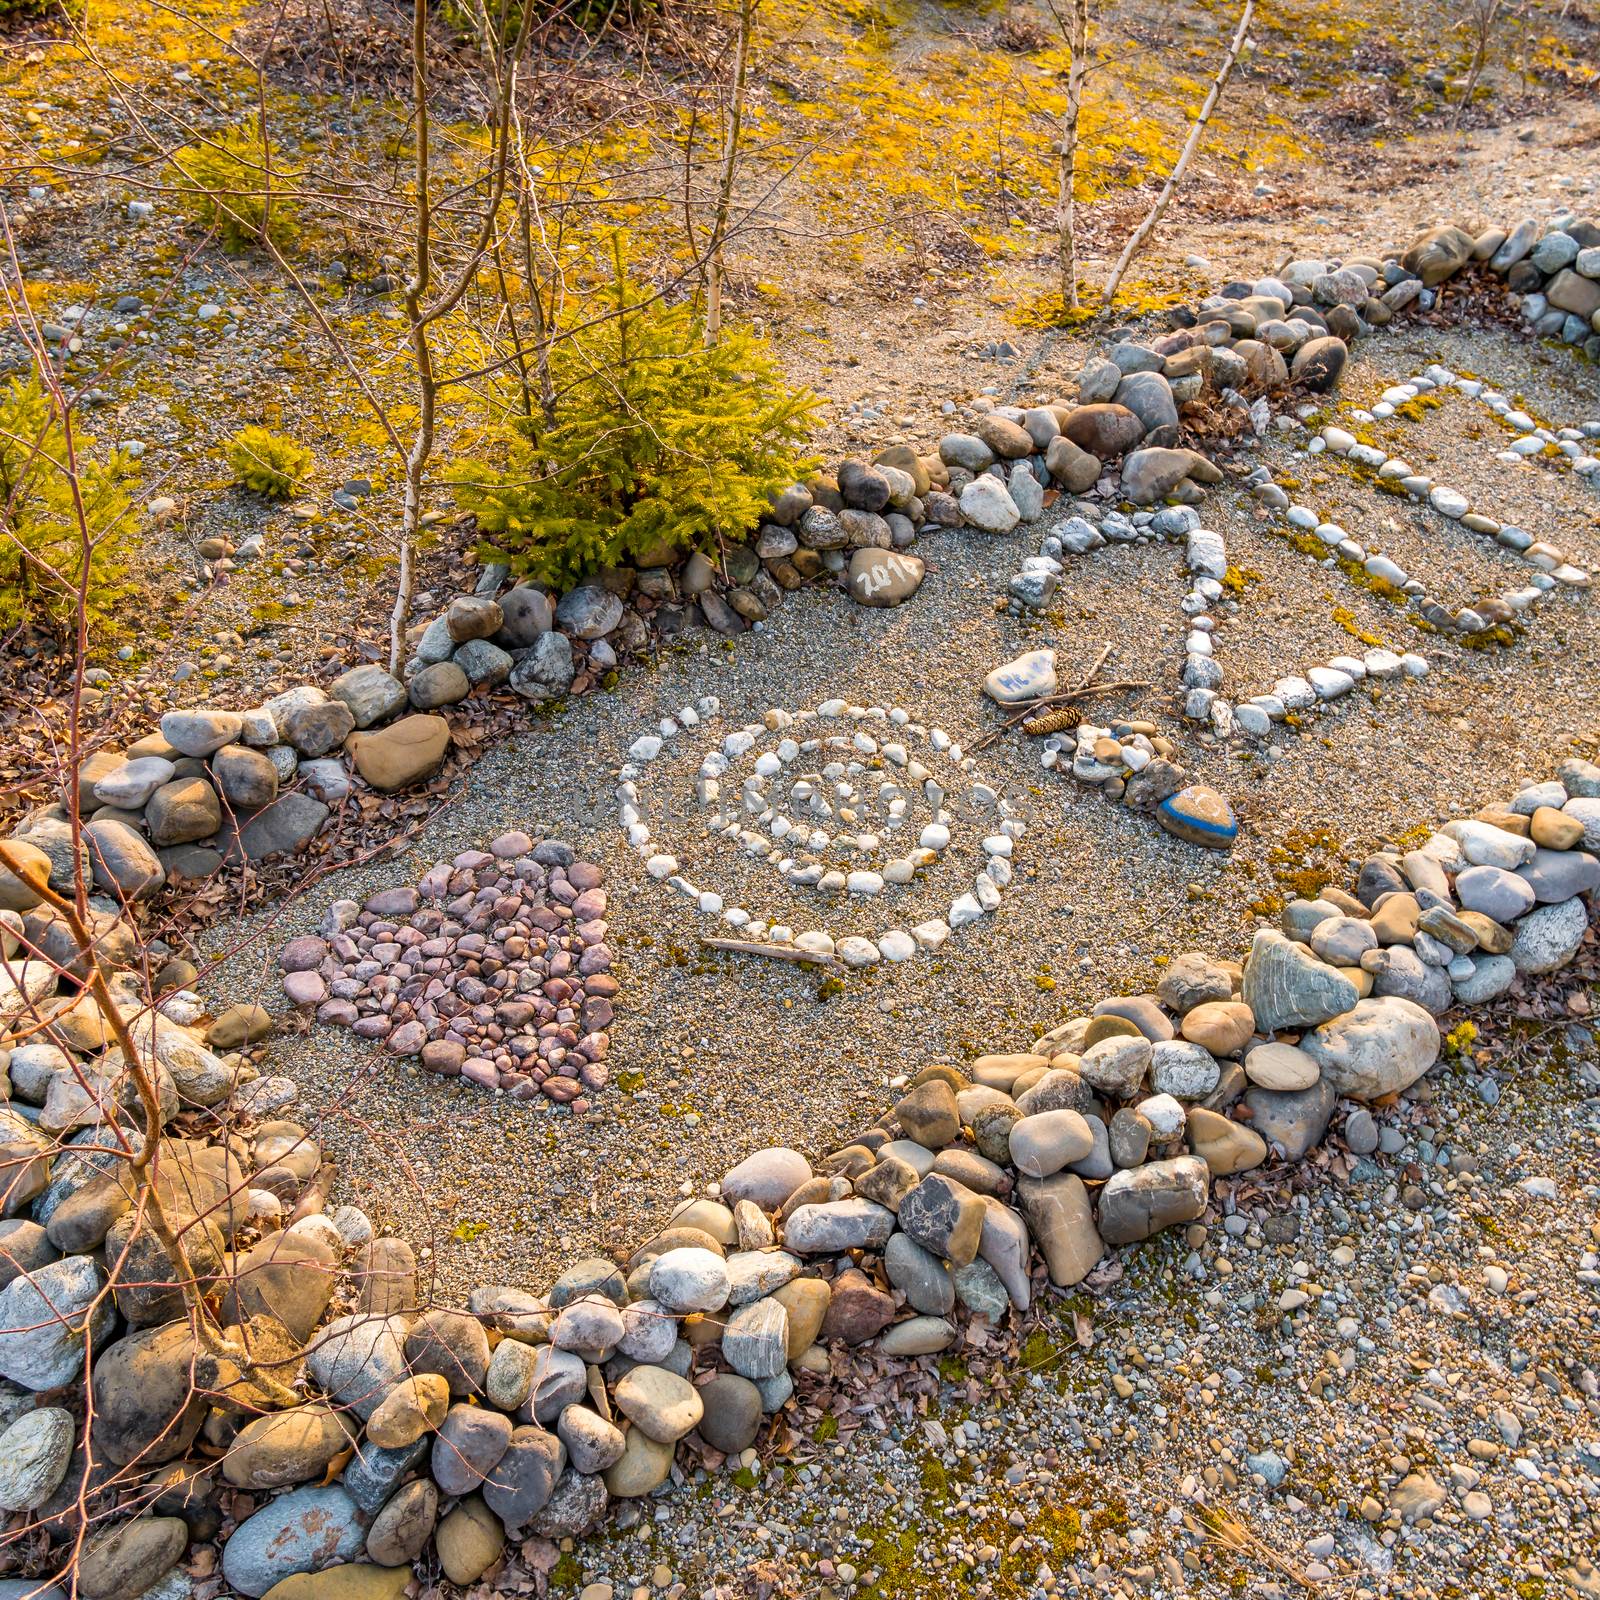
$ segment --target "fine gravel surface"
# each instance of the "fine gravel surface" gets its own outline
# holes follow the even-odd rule
[[[1273,677],[1358,645],[1331,617],[1342,604],[1401,648],[1423,648],[1435,665],[1426,679],[1351,699],[1266,751],[1211,748],[1176,719],[1182,552],[1173,545],[1114,547],[1077,560],[1050,615],[1022,620],[994,609],[1006,577],[1040,534],[944,533],[922,542],[931,570],[916,599],[895,611],[867,611],[828,593],[799,593],[737,644],[702,637],[488,753],[405,862],[340,874],[273,918],[271,936],[223,968],[214,994],[278,1004],[274,955],[285,936],[314,929],[330,900],[416,879],[433,862],[513,828],[567,839],[606,869],[620,982],[609,1086],[581,1118],[420,1075],[338,1030],[317,1027],[273,1057],[302,1083],[308,1107],[341,1106],[324,1137],[343,1167],[342,1193],[432,1250],[443,1289],[459,1296],[475,1281],[541,1282],[574,1250],[603,1250],[636,1239],[664,1217],[681,1184],[711,1180],[747,1150],[774,1141],[816,1150],[873,1114],[892,1075],[932,1061],[1015,1047],[1109,991],[1141,992],[1154,984],[1156,958],[1189,947],[1241,952],[1253,926],[1308,880],[1419,824],[1475,807],[1520,775],[1543,776],[1593,724],[1600,641],[1589,597],[1555,596],[1511,649],[1478,652],[1412,633],[1398,613],[1258,528],[1256,506],[1226,486],[1205,507],[1239,565],[1269,572],[1217,634],[1230,683],[1266,688]],[[957,933],[937,956],[836,976],[698,948],[702,932],[727,932],[646,874],[616,825],[615,776],[630,743],[663,716],[710,693],[722,701],[722,729],[834,697],[905,710],[968,745],[1000,719],[978,690],[983,671],[1026,648],[1055,647],[1063,680],[1082,672],[1109,641],[1106,677],[1152,684],[1095,703],[1095,714],[1151,717],[1176,738],[1193,772],[1231,797],[1244,826],[1230,857],[1194,850],[1066,778],[1040,770],[1037,743],[1013,732],[978,756],[982,776],[1004,793],[1028,827],[999,913]],[[697,883],[797,928],[869,933],[939,914],[977,866],[983,816],[958,813],[953,842],[927,882],[833,911],[814,891],[792,889],[726,839],[708,838],[693,793],[695,758],[714,741],[684,734],[651,773],[651,822]],[[1470,494],[1520,472],[1559,518],[1544,534],[1591,546],[1595,495],[1567,473],[1466,459],[1457,481]],[[1434,533],[1449,549],[1477,537],[1445,525]],[[1266,454],[1292,468],[1292,454],[1274,439]],[[1456,411],[1412,425],[1439,431]]]
[[[1447,1597],[1531,1596],[1577,1600],[1600,1593],[1592,1533],[1600,1502],[1594,1331],[1597,1291],[1594,1185],[1600,1141],[1600,1073],[1590,1030],[1557,1023],[1481,1067],[1441,1066],[1384,1117],[1379,1153],[1252,1175],[1213,1223],[1171,1231],[1120,1257],[1107,1285],[1049,1302],[1024,1340],[979,1342],[940,1362],[938,1381],[886,1380],[881,1367],[843,1355],[782,1432],[782,1458],[748,1462],[740,1475],[698,1474],[649,1509],[623,1505],[616,1524],[630,1536],[579,1549],[580,1581],[611,1583],[616,1595],[933,1597],[969,1593],[999,1600],[1060,1594]]]

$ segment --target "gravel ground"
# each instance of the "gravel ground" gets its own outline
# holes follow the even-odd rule
[[[1236,954],[1276,899],[1408,829],[1502,795],[1517,775],[1542,776],[1595,725],[1600,643],[1592,599],[1558,598],[1513,649],[1475,653],[1430,637],[1428,679],[1342,708],[1251,761],[1178,727],[1180,555],[1171,547],[1116,548],[1077,562],[1051,615],[1019,621],[991,605],[1039,529],[1007,538],[943,534],[921,544],[932,570],[911,606],[871,613],[824,594],[791,597],[761,634],[688,646],[489,752],[404,863],[339,875],[305,900],[209,936],[214,946],[263,935],[211,982],[217,1001],[277,996],[273,954],[286,936],[314,929],[329,900],[403,881],[510,826],[567,838],[607,868],[620,992],[609,1087],[582,1119],[419,1076],[329,1028],[273,1041],[270,1066],[297,1078],[342,1172],[337,1193],[425,1248],[447,1298],[494,1279],[540,1287],[564,1260],[632,1242],[662,1220],[676,1195],[766,1142],[825,1147],[876,1113],[896,1072],[1018,1045],[1105,994],[1150,987],[1157,956],[1192,947]],[[551,1587],[567,1597],[588,1580],[649,1594],[1021,1596],[1080,1587],[1159,1595],[1290,1594],[1593,1597],[1600,1467],[1594,1250],[1600,1243],[1600,1084],[1592,1036],[1576,1026],[1479,1067],[1442,1069],[1385,1119],[1387,1144],[1374,1160],[1251,1174],[1212,1223],[1123,1254],[1101,1293],[1052,1302],[1019,1354],[974,1348],[914,1382],[871,1389],[862,1410],[816,1391],[762,1464],[680,1485],[564,1560]],[[1070,676],[1113,643],[1107,674],[1152,682],[1102,706],[1107,715],[1149,715],[1181,739],[1189,766],[1235,801],[1244,829],[1230,858],[1195,851],[1039,765],[1032,742],[1011,734],[980,758],[1029,826],[1002,909],[927,958],[822,984],[815,973],[696,949],[706,922],[645,875],[617,831],[611,788],[625,747],[648,721],[711,692],[735,721],[836,696],[904,707],[967,743],[999,720],[977,693],[983,671],[1023,649],[1050,643]],[[180,701],[276,682],[350,640],[385,554],[392,485],[352,514],[329,507],[326,490],[379,463],[347,386],[278,358],[298,319],[244,269],[184,266],[102,208],[46,217],[63,279],[170,299],[152,367],[95,422],[104,436],[148,440],[147,486],[193,497],[146,549],[152,578],[193,583],[200,538],[268,531],[268,555],[178,628],[172,666],[195,662]],[[1087,352],[1086,338],[1018,333],[1008,297],[856,274],[752,251],[740,269],[783,278],[789,298],[767,317],[794,375],[830,396],[825,450],[880,448],[961,396],[1061,391]],[[1600,110],[1578,101],[1471,138],[1459,160],[1435,137],[1414,142],[1375,185],[1371,150],[1306,166],[1304,202],[1209,218],[1179,204],[1141,271],[1177,282],[1184,253],[1204,254],[1211,280],[1396,236],[1468,206],[1496,219],[1587,203]],[[1402,649],[1420,642],[1396,612],[1262,531],[1252,502],[1224,488],[1205,507],[1236,564],[1262,573],[1218,638],[1230,688],[1256,687],[1354,645],[1332,608]],[[1398,437],[1475,501],[1600,567],[1599,497],[1566,474],[1494,463],[1498,423],[1456,397]],[[1527,569],[1439,518],[1412,512],[1273,440],[1263,453],[1365,542],[1392,552],[1454,600]],[[1594,372],[1564,354],[1488,336],[1404,329],[1357,356],[1343,394],[1360,401],[1436,359],[1494,380],[1556,423],[1594,412]],[[218,428],[253,416],[264,378],[293,428],[316,411],[322,522],[302,523],[216,489]],[[907,890],[902,923],[933,911],[975,836],[965,818],[929,890]],[[1403,1483],[1424,1472],[1444,1497],[1428,1529],[1402,1521],[1429,1486]],[[684,849],[708,886],[727,845],[705,840]],[[804,891],[763,901],[806,927],[819,921]],[[1023,350],[1010,362],[974,358],[999,337]],[[1198,1490],[1236,1522],[1200,1523]]]
[[[318,1029],[294,1047],[290,1066],[316,1105],[357,1083],[342,1127],[328,1130],[352,1196],[404,1231],[467,1235],[440,1243],[436,1261],[451,1291],[490,1276],[538,1277],[571,1250],[614,1246],[660,1218],[680,1182],[712,1177],[748,1146],[782,1139],[810,1148],[848,1132],[905,1063],[1013,1047],[1109,990],[1147,988],[1154,956],[1190,945],[1242,949],[1257,907],[1285,897],[1290,874],[1320,869],[1469,803],[1511,774],[1543,774],[1592,723],[1600,640],[1585,598],[1559,596],[1513,649],[1478,653],[1430,638],[1431,675],[1374,700],[1358,696],[1283,745],[1279,757],[1209,747],[1175,723],[1180,555],[1165,546],[1109,548],[1076,563],[1060,608],[1042,620],[995,614],[992,597],[1037,535],[940,534],[924,542],[932,570],[913,604],[872,612],[819,593],[792,597],[760,634],[692,644],[485,757],[402,870],[395,866],[342,875],[276,921],[278,935],[314,928],[327,900],[400,880],[509,826],[566,838],[606,866],[621,981],[610,1087],[587,1117],[530,1109],[394,1067],[342,1032]],[[982,771],[1028,822],[1014,883],[996,917],[957,933],[941,955],[821,983],[817,973],[698,949],[707,921],[643,872],[615,825],[614,775],[632,738],[687,702],[715,693],[730,725],[840,695],[858,704],[896,704],[967,743],[998,719],[976,690],[982,671],[1026,647],[1054,645],[1065,677],[1084,669],[1108,640],[1115,646],[1106,674],[1153,685],[1107,698],[1106,714],[1151,716],[1179,736],[1195,772],[1234,798],[1246,828],[1230,859],[1191,850],[1069,780],[1039,771],[1034,743],[1014,733],[980,756]],[[1238,564],[1271,570],[1219,634],[1220,656],[1234,683],[1259,683],[1355,644],[1330,616],[1339,603],[1401,644],[1421,642],[1393,611],[1255,527],[1255,507],[1225,488],[1206,507]],[[937,914],[972,871],[977,818],[965,819],[929,881],[833,916],[719,839],[704,840],[691,786],[696,757],[711,741],[680,737],[681,755],[652,767],[650,793],[673,807],[659,833],[698,883],[793,926],[868,933]],[[1576,479],[1530,468],[1570,544],[1585,540],[1597,498]],[[1461,451],[1460,487],[1482,495],[1509,470]],[[398,1155],[427,1189],[428,1218],[391,1188]],[[225,967],[216,992],[235,994],[259,981],[259,953]],[[1452,550],[1476,538],[1435,519]],[[1449,428],[1453,410],[1417,426]]]
[[[489,753],[405,865],[341,875],[276,921],[267,957],[234,958],[213,985],[217,996],[274,991],[269,954],[287,933],[310,930],[333,895],[364,895],[511,826],[566,837],[607,868],[620,992],[609,1087],[581,1119],[418,1076],[330,1029],[273,1046],[273,1066],[298,1078],[309,1106],[342,1104],[321,1129],[342,1170],[339,1192],[427,1250],[446,1298],[492,1279],[539,1286],[573,1254],[612,1249],[659,1225],[676,1195],[769,1141],[826,1147],[873,1114],[897,1071],[1019,1044],[1106,993],[1147,989],[1156,956],[1193,946],[1232,953],[1307,871],[1338,877],[1371,846],[1502,793],[1517,774],[1541,775],[1593,728],[1600,641],[1587,598],[1560,598],[1510,651],[1476,652],[1430,639],[1430,677],[1374,700],[1360,697],[1249,762],[1177,728],[1179,553],[1168,546],[1118,547],[1081,560],[1049,617],[1018,620],[992,604],[1037,531],[1005,538],[943,533],[924,542],[931,573],[913,604],[883,613],[804,593],[736,645],[698,640]],[[808,1389],[768,1455],[732,1476],[696,1474],[560,1564],[554,1593],[609,1582],[617,1594],[1032,1596],[1081,1588],[1156,1594],[1291,1593],[1305,1580],[1343,1594],[1553,1595],[1600,1592],[1588,1559],[1600,1489],[1594,1369],[1600,1075],[1591,1034],[1577,1025],[1468,1069],[1452,1066],[1385,1119],[1382,1153],[1251,1175],[1209,1223],[1121,1256],[1099,1295],[1050,1301],[1020,1350],[973,1348],[908,1381],[863,1368],[864,1412],[834,1386]],[[1194,851],[1037,764],[1032,741],[1008,735],[979,761],[1029,825],[1002,908],[930,958],[821,983],[816,973],[696,949],[705,921],[643,871],[616,828],[612,783],[627,745],[659,717],[709,692],[732,724],[831,697],[904,707],[967,743],[999,719],[977,693],[982,671],[1024,648],[1050,643],[1070,675],[1110,642],[1109,674],[1152,680],[1105,706],[1176,732],[1195,771],[1233,797],[1245,827],[1231,858]],[[1238,682],[1345,648],[1332,605],[1399,635],[1398,614],[1259,530],[1253,504],[1226,487],[1205,508],[1237,563],[1266,572],[1221,633],[1221,659]],[[1469,495],[1520,494],[1548,518],[1539,531],[1592,553],[1595,498],[1577,479],[1532,468],[1508,480],[1456,404],[1416,425]],[[700,739],[651,772],[680,801],[662,827],[703,886],[766,890],[751,907],[840,932],[886,926],[878,913],[831,917],[698,835],[689,787]],[[931,883],[888,900],[901,924],[939,909],[973,843],[965,816]],[[1442,573],[1486,575],[1495,559],[1446,524],[1428,530]],[[1454,335],[1411,353],[1489,372],[1496,342]],[[1541,405],[1581,402],[1584,371],[1548,374]],[[1351,395],[1411,369],[1387,354],[1357,368]],[[1404,1515],[1438,1496],[1438,1514],[1419,1530]],[[1292,473],[1293,451],[1275,439],[1267,457]]]

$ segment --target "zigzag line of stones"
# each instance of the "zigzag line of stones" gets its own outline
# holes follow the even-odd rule
[[[1256,436],[1266,433],[1272,415],[1265,395],[1249,403],[1227,379],[1271,388],[1291,377],[1310,388],[1333,388],[1346,362],[1346,339],[1370,332],[1408,304],[1430,304],[1434,288],[1474,259],[1501,273],[1564,276],[1558,295],[1600,298],[1600,284],[1565,264],[1582,254],[1586,272],[1594,251],[1583,245],[1594,225],[1571,221],[1541,237],[1535,224],[1470,237],[1454,229],[1430,229],[1395,259],[1347,263],[1293,262],[1277,277],[1237,284],[1173,319],[1187,326],[1142,346],[1125,335],[1082,369],[1077,416],[1097,411],[1104,432],[1122,401],[1154,443],[1132,450],[1122,462],[1120,486],[1104,479],[1095,485],[1102,496],[1119,490],[1136,505],[1175,500],[1161,510],[1108,511],[1080,501],[1075,514],[1051,529],[1009,584],[1017,607],[1043,608],[1062,578],[1064,556],[1151,537],[1184,538],[1193,585],[1181,604],[1190,624],[1182,683],[1184,715],[1226,737],[1236,730],[1260,738],[1289,715],[1338,700],[1365,678],[1416,677],[1428,670],[1424,655],[1383,650],[1335,657],[1236,705],[1223,697],[1210,608],[1224,598],[1225,544],[1192,507],[1221,472],[1197,452],[1178,450],[1175,401],[1198,397],[1201,384],[1217,388],[1224,403],[1247,410]],[[1310,443],[1310,454],[1328,450],[1375,469],[1408,496],[1515,552],[1537,570],[1528,586],[1452,612],[1429,596],[1419,580],[1290,497],[1262,465],[1247,478],[1258,499],[1328,545],[1330,564],[1340,556],[1407,594],[1421,618],[1434,628],[1472,635],[1520,619],[1547,591],[1590,588],[1591,577],[1557,548],[1473,508],[1459,493],[1331,425]],[[1383,420],[1420,394],[1448,386],[1476,399],[1519,433],[1500,459],[1517,464],[1548,450],[1593,482],[1600,460],[1583,451],[1583,441],[1600,437],[1600,419],[1553,433],[1484,384],[1436,366],[1387,391],[1371,411],[1353,410],[1357,423]],[[1063,448],[1051,467],[1064,488],[1089,489],[1090,476],[1072,481],[1073,457]],[[1002,412],[1036,431],[1036,411]],[[1276,355],[1280,349],[1294,354],[1292,373]],[[1324,316],[1297,302],[1315,301],[1329,308]],[[1381,277],[1390,286],[1372,298]]]

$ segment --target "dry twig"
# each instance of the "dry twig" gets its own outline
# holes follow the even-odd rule
[[[1009,730],[1038,717],[1040,712],[1052,707],[1064,706],[1094,695],[1133,689],[1147,689],[1149,682],[1128,680],[1102,683],[1095,681],[1098,673],[1111,653],[1112,645],[1106,644],[1090,668],[1074,687],[1037,698],[996,728],[976,740],[971,748],[975,752],[988,748]]]
[[[757,955],[791,963],[833,968],[839,965],[833,956],[788,945],[715,937],[703,937],[700,941],[703,947],[726,952]]]

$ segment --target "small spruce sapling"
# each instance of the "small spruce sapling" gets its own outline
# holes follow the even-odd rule
[[[130,496],[124,483],[136,471],[131,460],[118,451],[99,461],[86,456],[92,442],[77,434],[70,460],[66,428],[37,372],[11,379],[0,391],[0,629],[34,626],[64,642],[72,637],[84,567],[87,527],[87,619],[92,631],[114,632],[117,608],[133,592],[127,574]],[[83,521],[80,525],[75,495],[81,497]]]
[[[292,246],[299,232],[298,208],[286,191],[282,151],[265,135],[258,117],[250,117],[237,127],[216,131],[178,149],[170,158],[185,205],[204,227],[216,230],[228,250],[239,251],[266,239],[282,251]]]
[[[804,453],[817,397],[787,383],[769,347],[746,327],[724,328],[717,343],[706,345],[702,320],[693,307],[656,296],[627,272],[621,238],[612,237],[608,306],[586,306],[580,329],[559,338],[550,356],[556,405],[553,420],[524,416],[499,434],[500,464],[466,460],[447,471],[460,505],[475,516],[489,559],[505,560],[519,576],[561,586],[663,546],[676,553],[745,540],[756,527],[772,495],[815,465]]]

